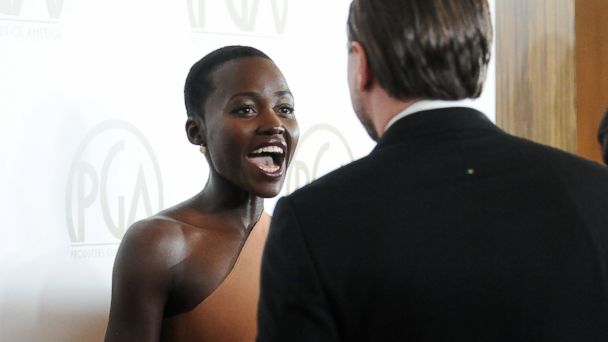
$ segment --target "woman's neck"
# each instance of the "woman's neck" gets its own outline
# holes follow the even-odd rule
[[[263,211],[263,198],[262,198],[235,186],[217,175],[211,176],[202,192],[197,195],[193,198],[195,205],[205,212],[216,215],[224,216],[227,223],[240,225],[243,229],[250,230],[260,218]]]

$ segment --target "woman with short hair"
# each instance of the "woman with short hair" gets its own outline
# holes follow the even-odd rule
[[[231,341],[254,341],[257,332],[256,322],[261,256],[271,218],[263,211],[263,199],[279,194],[298,139],[298,126],[294,114],[294,99],[281,72],[269,57],[257,49],[240,46],[228,46],[212,52],[193,65],[187,78],[184,91],[187,113],[186,132],[190,142],[199,146],[209,165],[209,179],[203,190],[194,197],[135,224],[128,230],[121,244],[114,265],[111,307],[105,341]]]

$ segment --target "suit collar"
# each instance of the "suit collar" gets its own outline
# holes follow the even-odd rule
[[[396,122],[407,116],[421,111],[425,111],[444,108],[459,107],[470,107],[472,100],[467,98],[467,99],[451,101],[441,100],[422,99],[415,102],[410,105],[403,110],[392,118],[385,127],[384,131],[386,131]]]
[[[454,133],[465,130],[484,130],[501,131],[498,127],[493,124],[484,114],[472,108],[458,107],[451,107],[417,112],[402,118],[394,123],[384,134],[379,141],[374,151],[390,145],[416,140],[426,136],[450,133]]]

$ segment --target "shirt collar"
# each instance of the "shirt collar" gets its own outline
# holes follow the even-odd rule
[[[384,132],[386,132],[394,123],[403,118],[407,116],[418,112],[436,109],[446,108],[453,107],[471,107],[472,100],[468,99],[453,101],[433,100],[420,100],[415,102],[394,116],[388,123],[385,127]]]

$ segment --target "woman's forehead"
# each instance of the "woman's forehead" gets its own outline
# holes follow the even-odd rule
[[[260,57],[245,57],[231,60],[218,67],[213,76],[215,82],[229,82],[233,83],[252,82],[260,80],[270,81],[276,79],[279,81],[283,81],[283,76],[281,72],[271,60]]]
[[[220,97],[231,96],[236,93],[256,93],[269,95],[279,92],[289,91],[288,86],[281,72],[271,60],[259,57],[249,57],[245,58],[240,58],[227,62],[216,70],[213,75],[214,88],[215,90],[211,97],[218,96]]]
[[[286,82],[282,74],[275,64],[271,60],[261,57],[245,57],[232,60],[225,63],[216,69],[212,75],[213,86],[213,90],[206,100],[205,107],[205,113],[221,110],[233,99],[244,98],[277,98],[286,97],[293,98]]]

